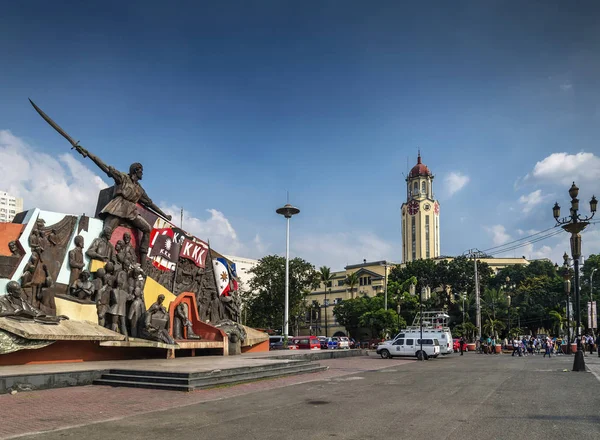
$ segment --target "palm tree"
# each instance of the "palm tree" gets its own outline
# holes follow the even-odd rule
[[[498,308],[506,303],[506,297],[501,290],[493,289],[485,289],[482,299],[484,303],[488,308],[488,315],[490,315],[490,319],[496,320],[496,312]],[[491,314],[489,313],[491,309]]]
[[[359,283],[359,279],[357,273],[355,272],[346,276],[346,278],[344,282],[349,288],[352,300],[354,298],[354,294],[353,294],[355,286]]]
[[[328,303],[327,300],[327,288],[331,286],[331,281],[333,277],[331,273],[331,269],[326,266],[322,266],[319,270],[320,281],[324,283],[324,291],[325,295],[324,298],[325,314],[324,318],[325,324],[325,335],[327,338],[328,334],[327,310]]]
[[[505,324],[500,320],[498,320],[490,318],[491,319],[488,319],[484,325],[484,331],[491,336],[492,334],[496,339],[498,336],[498,331],[502,330],[505,328]]]
[[[552,320],[553,327],[553,331],[554,329],[556,335],[562,334],[563,324],[563,323],[567,321],[566,317],[563,317],[561,313],[557,311],[553,310],[551,310],[548,314],[550,319]]]

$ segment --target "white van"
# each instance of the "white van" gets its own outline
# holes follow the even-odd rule
[[[376,352],[384,359],[391,358],[395,356],[413,356],[418,358],[422,357],[426,360],[430,357],[436,358],[440,353],[440,345],[438,339],[434,337],[423,335],[422,343],[421,345],[420,333],[410,332],[406,332],[401,334],[392,341],[385,341],[378,345]]]
[[[427,337],[432,338],[438,339],[440,346],[440,354],[445,355],[451,354],[454,352],[453,347],[453,340],[452,335],[448,327],[439,328],[423,327],[423,338]],[[420,327],[410,327],[403,330],[393,339],[397,339],[404,336],[405,333],[415,333],[420,335]]]

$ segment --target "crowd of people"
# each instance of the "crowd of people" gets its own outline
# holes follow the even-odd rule
[[[547,357],[562,355],[568,352],[567,346],[568,342],[567,338],[563,338],[541,335],[536,337],[530,336],[517,337],[510,339],[506,338],[502,341],[497,341],[493,336],[481,337],[476,343],[476,352],[482,354],[495,354],[499,352],[496,348],[499,344],[502,350],[512,350],[512,356],[544,355],[542,357]],[[595,349],[600,346],[600,332],[595,339],[592,335],[587,334],[581,337],[581,347],[583,351],[592,354]],[[597,350],[599,358],[600,356],[600,350]]]

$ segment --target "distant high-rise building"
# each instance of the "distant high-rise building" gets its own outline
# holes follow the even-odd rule
[[[0,191],[0,222],[11,222],[17,213],[22,212],[23,208],[23,199],[15,197],[3,191]]]

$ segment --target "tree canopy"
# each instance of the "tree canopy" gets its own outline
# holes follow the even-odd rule
[[[254,276],[249,284],[250,295],[247,305],[247,321],[250,326],[261,328],[281,329],[283,327],[285,294],[285,257],[271,255],[263,258],[250,271]],[[299,257],[289,260],[289,311],[290,321],[294,322],[294,317],[301,316],[304,312],[306,297],[310,290],[315,289],[319,286],[320,278],[313,265]]]

